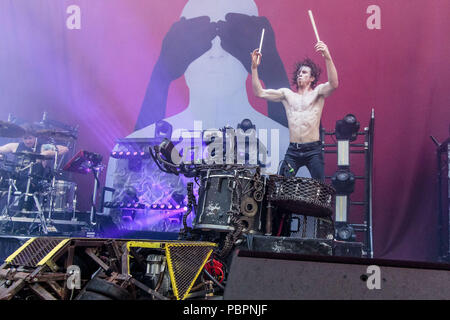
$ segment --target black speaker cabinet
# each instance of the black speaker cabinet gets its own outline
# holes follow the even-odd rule
[[[320,256],[311,256],[292,254],[282,254],[237,250],[233,255],[224,295],[224,300],[373,300],[450,299],[450,264],[442,264],[346,257]]]

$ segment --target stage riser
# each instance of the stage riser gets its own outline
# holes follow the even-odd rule
[[[380,269],[380,289],[369,289],[366,281],[361,280],[371,276],[374,272],[368,272],[367,267],[371,265],[322,262],[287,260],[234,256],[224,296],[224,300],[300,300],[304,299],[345,300],[375,300],[420,299],[450,299],[450,271],[386,266],[379,265]]]

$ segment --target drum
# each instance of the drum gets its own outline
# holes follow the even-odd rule
[[[267,184],[267,200],[272,202],[278,207],[283,209],[291,213],[319,217],[329,217],[333,214],[332,200],[336,190],[331,186],[314,179],[301,177],[296,177],[288,178],[278,175],[270,175]]]
[[[230,212],[237,212],[236,207],[240,208],[240,212],[235,217],[244,228],[242,232],[254,233],[256,234],[261,233],[262,202],[264,197],[265,187],[265,179],[255,173],[255,170],[241,169],[233,170],[220,169],[216,170],[210,170],[201,173],[201,181],[196,215],[193,222],[193,229],[199,229],[207,231],[212,230],[222,232],[234,231],[236,227],[236,222],[232,219],[233,214]],[[233,209],[233,200],[236,205]],[[239,206],[236,206],[239,198]]]
[[[55,186],[53,194],[53,212],[63,213],[64,212],[72,212],[74,209],[74,202],[76,194],[77,186],[75,182],[60,180],[55,181]],[[50,195],[48,195],[46,203],[44,207],[44,211],[49,211],[50,205]]]

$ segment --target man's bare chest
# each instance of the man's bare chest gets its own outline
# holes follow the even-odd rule
[[[317,111],[321,106],[321,102],[316,92],[310,92],[312,93],[302,95],[294,93],[288,96],[286,100],[288,109],[290,112],[298,114],[299,113],[307,113]]]

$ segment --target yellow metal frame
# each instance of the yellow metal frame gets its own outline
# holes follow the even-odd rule
[[[131,258],[130,252],[130,248],[133,247],[144,248],[163,249],[165,244],[166,243],[160,242],[154,242],[134,241],[130,241],[126,243],[126,245],[128,254],[127,255],[127,271],[128,275],[132,275],[130,273],[130,256]]]
[[[50,265],[48,266],[53,267],[50,260],[54,255],[70,241],[73,239],[63,239],[60,243],[53,248],[42,260],[38,262],[37,266],[41,266],[45,264]]]
[[[5,261],[5,263],[11,263],[17,255],[21,252],[31,243],[37,238],[35,237],[28,239],[21,247],[20,247],[9,256]]]
[[[151,242],[141,241],[129,241],[126,245],[128,253],[127,262],[127,268],[129,276],[130,274],[130,257],[132,257],[129,253],[131,247],[145,248],[149,248],[165,250],[165,254],[167,259],[169,273],[173,289],[176,297],[179,301],[180,299],[177,285],[175,281],[175,275],[173,269],[172,260],[169,251],[171,247],[178,247],[182,246],[197,247],[202,246],[217,247],[217,243],[207,242],[182,242],[160,241]],[[184,300],[188,295],[194,284],[212,253],[213,249],[211,249],[202,263],[199,269],[185,294],[180,300]]]
[[[60,243],[53,248],[47,255],[36,264],[36,266],[42,266],[46,264],[53,269],[54,265],[51,261],[51,258],[72,239],[62,239]],[[34,241],[38,238],[37,237],[33,237],[28,240],[12,254],[4,261],[7,263],[12,263],[13,260],[28,246]]]
[[[209,251],[197,272],[185,294],[181,298],[179,295],[177,284],[176,284],[171,255],[170,254],[170,248],[175,247],[217,247],[217,243],[207,242],[190,242],[162,241],[150,241],[142,240],[140,241],[130,241],[126,242],[127,253],[127,262],[128,274],[130,275],[130,252],[130,248],[136,247],[139,248],[147,248],[164,250],[166,255],[171,282],[177,300],[184,300],[188,295],[204,266],[209,259],[213,251],[213,248]],[[71,241],[79,238],[64,238],[42,259],[38,262],[36,266],[42,266],[46,264],[52,269],[54,266],[51,260],[53,256]],[[38,237],[33,237],[28,240],[4,261],[6,263],[10,263],[29,245]]]
[[[170,247],[177,247],[188,246],[193,247],[206,246],[215,247],[218,245],[214,243],[208,243],[196,242],[194,243],[179,243],[167,244],[166,249],[166,255],[168,264],[168,268],[170,276],[173,289],[177,300],[184,300],[188,295],[194,284],[201,272],[204,266],[208,260],[213,250],[211,249],[202,263],[186,292],[180,299],[177,285],[175,281],[175,275],[173,271],[172,260],[169,251]]]

